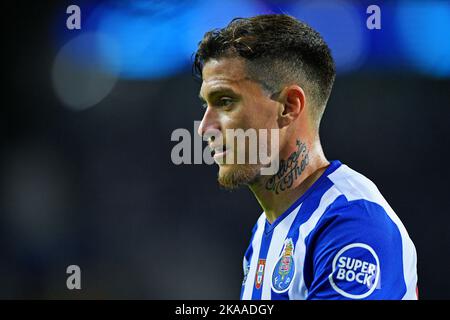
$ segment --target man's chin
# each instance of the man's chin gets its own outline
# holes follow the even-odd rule
[[[254,183],[258,179],[260,175],[260,166],[256,165],[248,165],[233,164],[235,165],[227,164],[219,165],[218,180],[219,183],[223,188],[231,190]]]

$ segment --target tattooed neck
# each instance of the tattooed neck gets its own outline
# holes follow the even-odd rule
[[[296,141],[297,150],[290,155],[287,160],[280,160],[279,171],[269,179],[266,181],[265,188],[270,191],[274,192],[278,194],[292,187],[294,183],[301,175],[304,171],[309,162],[309,154],[305,143],[304,143],[299,140]]]

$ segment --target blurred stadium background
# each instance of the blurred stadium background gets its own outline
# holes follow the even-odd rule
[[[151,1],[96,1],[77,0],[45,3],[41,1],[10,1],[2,3],[3,100],[0,119],[2,133],[0,172],[0,298],[127,299],[238,299],[242,276],[242,256],[248,244],[251,229],[261,211],[255,199],[246,189],[231,193],[220,190],[216,182],[216,167],[204,165],[173,165],[169,154],[176,143],[169,140],[175,128],[193,129],[193,121],[202,119],[202,110],[197,97],[199,86],[191,77],[191,58],[198,42],[208,29],[225,26],[232,18],[267,13],[287,13],[302,19],[320,31],[332,49],[338,67],[338,77],[321,128],[322,142],[329,159],[338,159],[373,179],[404,223],[417,247],[420,297],[424,299],[450,299],[450,207],[448,161],[450,153],[450,3],[443,1],[271,1],[267,0]],[[66,266],[78,264],[82,271],[82,291],[66,289]],[[71,3],[81,7],[81,30],[68,30],[66,9]],[[368,30],[366,7],[377,3],[381,9],[381,30]]]

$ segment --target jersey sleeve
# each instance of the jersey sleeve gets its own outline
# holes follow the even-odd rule
[[[307,299],[346,299],[402,299],[406,292],[403,270],[402,253],[402,239],[399,229],[380,205],[364,200],[357,200],[343,203],[329,209],[319,221],[314,233],[310,234],[306,240],[308,249],[305,258],[304,277],[308,292]]]

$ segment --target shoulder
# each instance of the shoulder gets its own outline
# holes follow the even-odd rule
[[[373,182],[361,174],[342,164],[338,169],[328,176],[332,183],[336,194],[335,199],[326,209],[307,239],[310,245],[314,246],[315,253],[319,253],[323,247],[329,250],[339,251],[346,245],[354,243],[363,243],[375,250],[381,252],[396,248],[401,251],[402,237],[407,237],[406,230],[396,214],[389,205]]]
[[[386,249],[401,246],[401,241],[402,235],[399,227],[391,218],[384,207],[378,203],[369,201],[366,199],[349,200],[342,194],[330,205],[306,240],[306,243],[313,248],[317,255],[322,250],[340,250],[343,246],[355,243],[363,243],[378,251],[386,251]]]
[[[363,175],[351,169],[345,165],[341,165],[338,169],[333,172],[327,177],[332,183],[332,188],[335,194],[334,201],[328,206],[319,220],[314,231],[331,232],[338,231],[343,228],[344,235],[350,238],[359,234],[363,234],[367,237],[381,237],[381,240],[388,240],[387,235],[399,234],[406,237],[407,233],[401,221],[373,182]],[[370,230],[370,234],[366,233]]]
[[[305,279],[310,289],[311,297],[320,298],[334,297],[353,298],[359,298],[401,299],[406,291],[406,287],[403,264],[405,263],[405,248],[411,253],[407,263],[415,259],[415,250],[402,224],[395,213],[372,182],[367,178],[345,166],[342,166],[327,177],[332,181],[336,196],[334,201],[328,206],[305,241],[306,246]]]
[[[332,182],[334,187],[340,191],[349,201],[363,199],[383,205],[387,205],[386,201],[375,184],[368,178],[362,174],[352,169],[345,165],[342,165],[326,177]]]

